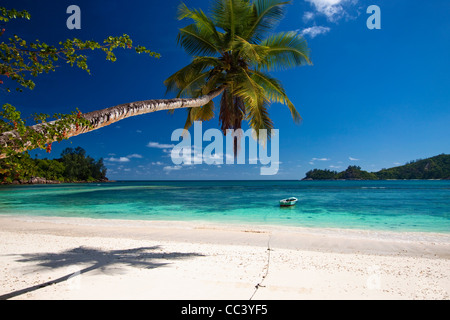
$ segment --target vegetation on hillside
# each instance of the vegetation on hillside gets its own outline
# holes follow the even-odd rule
[[[358,166],[349,166],[345,171],[339,172],[328,170],[314,169],[307,172],[304,180],[336,180],[340,179],[353,180],[370,180],[405,179],[450,179],[450,155],[441,154],[430,158],[412,161],[404,165],[387,169],[383,169],[377,172],[368,172],[363,170]]]
[[[86,155],[86,151],[80,147],[74,148],[66,148],[61,154],[61,158],[52,160],[46,159],[33,159],[26,153],[18,155],[14,166],[3,168],[0,169],[0,181],[7,184],[12,183],[19,183],[23,184],[30,183],[43,183],[39,181],[66,182],[80,182],[107,181],[106,174],[107,170],[103,162],[102,158],[98,160]],[[36,176],[43,179],[36,182],[31,182]]]
[[[314,169],[307,172],[306,175],[305,179],[311,180],[335,180],[338,173],[337,171],[332,171],[327,169],[323,170],[319,169]]]
[[[441,154],[430,158],[412,161],[402,166],[387,169],[383,169],[376,173],[379,179],[450,179],[450,155]]]

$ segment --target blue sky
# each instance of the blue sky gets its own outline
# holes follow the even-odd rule
[[[270,114],[280,132],[280,170],[276,176],[260,176],[260,165],[174,165],[167,151],[175,143],[170,140],[173,130],[184,126],[185,109],[171,114],[163,111],[125,120],[109,127],[54,144],[51,157],[57,157],[64,148],[80,146],[95,158],[104,157],[109,179],[301,179],[308,170],[315,168],[343,170],[349,165],[358,165],[369,172],[450,151],[450,19],[450,2],[446,0],[423,1],[409,0],[294,0],[276,31],[297,31],[303,33],[309,44],[313,65],[273,73],[283,84],[288,95],[303,117],[301,125],[294,124],[285,105],[272,104]],[[100,53],[89,54],[90,75],[79,69],[62,66],[55,72],[35,79],[36,90],[0,95],[1,103],[11,103],[26,115],[35,112],[69,112],[77,108],[85,112],[101,109],[127,102],[165,97],[164,80],[189,62],[190,58],[176,43],[177,30],[186,23],[175,20],[179,0],[155,1],[98,1],[66,0],[54,1],[9,0],[1,2],[5,7],[29,10],[32,20],[8,23],[4,38],[16,33],[29,40],[39,39],[51,44],[73,37],[100,41],[110,35],[129,34],[136,44],[141,44],[161,54],[161,59],[156,59],[123,50],[117,52],[117,63],[107,62]],[[81,8],[81,30],[69,30],[66,26],[66,8],[73,3]],[[381,8],[381,30],[370,30],[366,27],[367,7],[374,4]],[[185,1],[188,6],[208,10],[209,0]],[[218,127],[218,116],[203,125],[204,130]],[[44,151],[30,151],[31,155],[48,156]]]

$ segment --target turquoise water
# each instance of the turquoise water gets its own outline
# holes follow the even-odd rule
[[[141,181],[94,184],[39,185],[33,186],[0,186],[0,214],[100,218],[109,219],[171,220],[222,222],[230,223],[283,225],[309,227],[315,227],[432,232],[450,233],[450,181],[445,181],[161,181],[157,182]],[[278,204],[279,199],[294,196],[300,200],[295,207],[280,208]]]

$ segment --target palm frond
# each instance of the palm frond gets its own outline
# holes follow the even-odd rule
[[[216,46],[220,45],[221,41],[221,34],[217,30],[213,22],[206,15],[201,9],[190,9],[183,3],[181,3],[178,8],[178,20],[187,19],[192,19],[199,30],[206,35],[209,34]]]
[[[247,71],[242,68],[239,69],[240,72],[235,75],[234,78],[237,87],[233,90],[233,94],[242,98],[246,104],[254,106],[257,105],[259,100],[265,98],[264,88],[254,81],[248,73]]]
[[[265,57],[261,64],[262,67],[270,71],[271,70],[283,69],[293,67],[302,66],[306,64],[311,64],[311,61],[309,57],[310,53],[305,39],[296,32],[282,32],[271,36],[260,43],[260,45],[268,47],[266,56]]]
[[[251,22],[247,31],[245,34],[244,38],[247,39],[253,43],[257,43],[261,41],[265,33],[272,31],[277,25],[284,16],[284,6],[290,3],[290,1],[282,2],[278,0],[258,0],[253,2],[253,14]]]
[[[199,28],[196,24],[192,24],[180,29],[179,32],[177,41],[183,48],[187,53],[193,56],[206,55],[214,55],[220,53],[220,48],[214,41],[209,32],[204,29]]]
[[[243,36],[248,28],[252,15],[252,7],[249,0],[214,0],[211,12],[211,19],[217,27],[225,31],[223,42],[224,48],[229,47],[230,42],[233,41],[235,35]]]
[[[205,72],[195,75],[193,75],[185,80],[184,86],[180,88],[178,93],[177,94],[177,98],[188,97],[197,97],[201,96],[202,90],[202,88],[209,74]]]
[[[219,58],[211,57],[196,57],[190,64],[183,68],[178,71],[165,80],[164,84],[166,85],[167,89],[166,93],[171,92],[176,93],[176,97],[180,97],[184,96],[188,97],[190,92],[199,88],[190,89],[196,83],[201,87],[206,81],[202,83],[198,82],[201,80],[206,80],[209,75],[209,71],[220,64]],[[211,92],[214,88],[211,88]]]
[[[251,43],[244,39],[236,35],[232,45],[233,51],[237,51],[237,53],[241,58],[245,60],[250,64],[260,64],[263,60],[268,52],[268,48],[266,47]]]
[[[233,92],[233,94],[241,98],[245,104],[246,112],[246,116],[250,126],[255,131],[258,137],[260,129],[266,129],[270,131],[273,127],[273,123],[268,114],[267,107],[269,101],[266,96],[264,88],[253,79],[246,71],[242,69],[238,76],[238,86]]]
[[[249,121],[249,126],[253,129],[257,140],[265,145],[266,139],[270,140],[273,128],[274,128],[273,122],[271,119],[267,108],[268,106],[266,103],[262,102],[257,108],[253,108],[248,111],[247,118],[248,123]],[[261,136],[261,130],[266,130],[267,136]],[[260,137],[264,138],[261,142]]]
[[[189,108],[188,110],[188,114],[187,119],[185,123],[184,130],[188,130],[192,125],[194,121],[208,121],[214,118],[214,102],[211,100],[209,103],[202,107],[196,108]]]
[[[299,113],[293,104],[288,97],[283,87],[280,82],[276,79],[271,77],[267,74],[256,70],[250,70],[252,77],[257,83],[263,87],[265,92],[266,96],[270,101],[285,104],[289,109],[291,113],[293,120],[298,124],[302,119]]]

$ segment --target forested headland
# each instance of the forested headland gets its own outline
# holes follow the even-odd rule
[[[4,184],[41,184],[79,182],[105,182],[109,180],[106,177],[107,168],[105,166],[102,158],[96,160],[90,156],[88,156],[83,148],[78,147],[76,148],[66,148],[57,159],[42,159],[32,158],[27,152],[16,156],[14,166],[9,167],[7,166],[0,168],[0,181]]]
[[[419,179],[450,179],[450,155],[442,154],[430,158],[411,161],[404,165],[381,170],[377,172],[368,172],[363,170],[358,166],[349,166],[345,171],[339,172],[326,169],[314,169],[307,172],[305,178],[302,180],[385,180],[396,179],[400,180]]]

